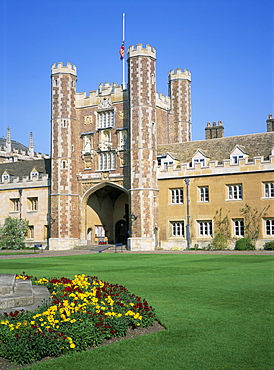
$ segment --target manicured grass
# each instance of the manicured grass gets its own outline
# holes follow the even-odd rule
[[[3,255],[17,255],[30,254],[34,254],[37,252],[24,251],[20,251],[22,252],[0,252],[0,256]]]
[[[273,294],[273,256],[197,255],[168,255],[93,254],[80,256],[50,257],[7,260],[0,260],[0,273],[25,273],[39,277],[72,276],[77,273],[82,273],[97,276],[103,280],[124,285],[133,293],[146,299],[156,310],[159,320],[166,326],[167,330],[101,347],[82,353],[76,353],[34,365],[29,369],[65,369],[135,369],[223,369],[264,370],[273,368],[273,320],[271,314],[274,305]]]

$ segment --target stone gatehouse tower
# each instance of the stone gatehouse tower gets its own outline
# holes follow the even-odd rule
[[[156,48],[139,44],[135,47],[131,46],[128,50],[128,88],[123,90],[122,85],[105,83],[88,93],[76,93],[77,74],[75,65],[58,63],[52,66],[52,164],[50,208],[51,236],[49,243],[49,249],[67,249],[79,244],[118,243],[128,244],[131,250],[152,250],[157,246],[159,231],[157,168],[157,147],[161,144],[183,143],[191,140],[191,111],[190,90],[191,76],[189,71],[183,70],[170,71],[168,76],[169,88],[169,97],[156,93]]]

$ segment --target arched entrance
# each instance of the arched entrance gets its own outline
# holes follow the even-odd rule
[[[87,198],[86,205],[85,225],[87,243],[95,244],[110,243],[108,244],[121,243],[126,244],[128,232],[129,212],[129,198],[127,193],[120,187],[114,186],[108,183],[91,193]]]

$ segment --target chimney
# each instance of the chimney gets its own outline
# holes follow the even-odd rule
[[[218,125],[217,126],[216,121],[214,121],[211,127],[210,121],[209,123],[208,121],[207,126],[205,129],[205,138],[206,140],[218,138],[223,138],[224,136],[224,128],[222,124],[222,121],[218,121]]]
[[[270,115],[269,113],[268,120],[266,120],[267,126],[267,132],[273,132],[274,130],[274,120],[271,113]]]

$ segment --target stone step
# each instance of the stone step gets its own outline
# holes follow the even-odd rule
[[[0,296],[0,310],[8,309],[13,307],[20,306],[25,306],[30,305],[34,303],[34,297],[31,280],[24,280],[18,279],[20,280],[15,280],[14,288],[10,295],[4,295]]]
[[[14,311],[26,310],[27,311],[34,310],[41,305],[44,301],[50,301],[51,298],[50,293],[46,286],[32,285],[31,280],[27,280],[15,279],[16,275],[8,274],[0,274],[0,277],[3,287],[8,287],[8,290],[3,290],[4,292],[9,291],[9,294],[0,294],[0,314],[7,313]],[[11,285],[6,284],[9,282]]]
[[[16,275],[14,274],[0,274],[0,297],[4,295],[8,295],[13,294],[15,284],[16,280]]]

